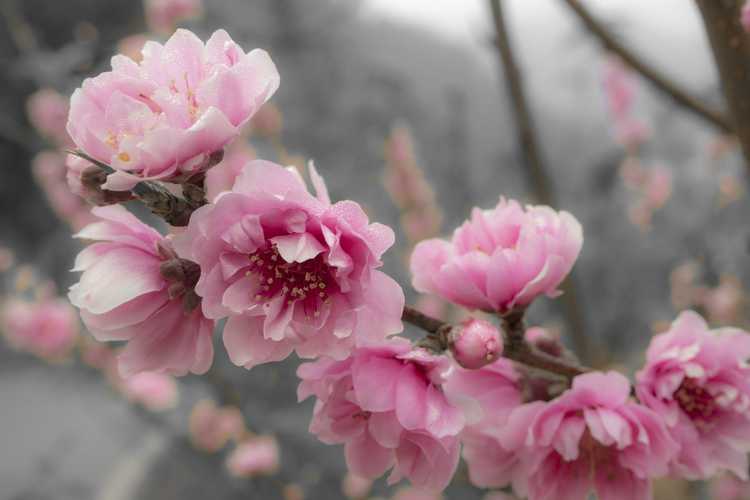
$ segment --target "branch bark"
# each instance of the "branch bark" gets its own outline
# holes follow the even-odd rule
[[[541,370],[564,377],[570,380],[576,376],[592,370],[588,368],[568,363],[560,359],[535,350],[524,340],[522,315],[508,320],[503,319],[503,330],[505,334],[505,339],[502,356],[506,358],[529,367]],[[454,326],[448,323],[429,316],[409,306],[405,306],[401,319],[428,332],[428,337],[434,337],[449,332]],[[431,346],[441,344],[432,342],[427,344]]]
[[[740,22],[740,15],[743,2],[739,0],[695,0],[702,17],[717,67],[725,100],[734,125],[735,133],[741,145],[748,169],[750,169],[750,36],[744,30]]]
[[[501,61],[509,95],[513,108],[519,142],[521,146],[524,163],[529,175],[534,196],[539,202],[556,207],[557,203],[552,184],[542,159],[535,133],[535,127],[523,86],[523,76],[515,60],[510,37],[505,20],[501,0],[489,0],[496,33],[496,43]],[[590,360],[594,354],[587,336],[584,317],[581,310],[577,282],[573,271],[562,287],[564,293],[561,298],[576,353],[584,360]]]
[[[579,0],[563,0],[573,10],[591,34],[598,39],[605,49],[619,56],[623,61],[647,80],[657,89],[686,109],[725,133],[734,133],[734,128],[731,120],[722,113],[709,107],[680,87],[665,75],[639,58],[636,54],[616,40],[596,18],[587,10]],[[702,0],[697,3],[712,4],[722,2],[713,0]],[[735,18],[739,20],[739,13]]]

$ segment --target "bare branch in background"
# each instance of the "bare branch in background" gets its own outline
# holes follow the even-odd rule
[[[721,81],[724,97],[728,108],[749,169],[750,169],[750,38],[740,23],[740,14],[743,2],[739,0],[695,0],[701,13]]]
[[[677,103],[725,133],[733,133],[734,129],[729,118],[722,113],[709,107],[680,87],[657,69],[647,64],[634,53],[615,39],[599,21],[595,19],[579,0],[564,0],[571,9],[575,12],[589,32],[595,36],[607,50],[619,56],[624,62],[650,82],[659,90],[671,98]],[[707,0],[697,3],[712,4],[722,2],[711,0]],[[739,26],[739,14],[737,14],[737,23]]]
[[[522,75],[513,55],[512,46],[505,22],[500,0],[489,0],[496,32],[496,42],[502,65],[513,110],[525,167],[528,172],[534,197],[540,202],[557,208],[557,204],[549,177],[542,160],[535,133],[533,118],[529,109],[524,91]],[[592,350],[585,329],[585,323],[578,298],[579,296],[574,273],[572,272],[562,287],[564,292],[561,298],[576,353],[584,360],[591,360]]]

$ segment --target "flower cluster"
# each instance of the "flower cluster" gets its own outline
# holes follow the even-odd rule
[[[78,195],[100,206],[90,211],[95,220],[76,235],[91,243],[76,258],[74,271],[83,273],[68,295],[96,340],[125,342],[116,362],[127,386],[124,392],[157,408],[175,404],[168,375],[204,374],[213,363],[213,329],[225,319],[222,341],[231,362],[248,369],[295,355],[310,360],[299,367],[298,399],[315,398],[310,431],[326,444],[342,444],[351,476],[343,487],[349,496],[366,495],[373,480],[390,470],[389,484],[406,478],[418,489],[403,494],[433,499],[449,484],[463,455],[472,484],[487,488],[512,487],[515,494],[535,500],[598,498],[648,500],[652,478],[668,475],[700,480],[726,470],[746,478],[750,448],[750,336],[736,328],[711,331],[696,313],[684,312],[668,332],[654,338],[634,389],[623,374],[585,369],[554,335],[542,328],[524,328],[526,308],[542,296],[557,297],[583,246],[582,226],[571,214],[544,206],[524,206],[503,197],[492,210],[475,209],[449,240],[434,238],[417,243],[410,261],[415,289],[479,314],[453,326],[406,307],[402,287],[381,270],[383,254],[395,243],[393,229],[371,221],[356,201],[331,201],[325,182],[311,161],[306,173],[262,159],[240,142],[229,144],[278,87],[280,78],[270,57],[260,49],[245,53],[224,31],[216,31],[205,44],[188,31],[179,30],[163,45],[147,41],[139,63],[120,55],[112,59],[112,70],[87,81],[72,96],[67,131],[82,155],[69,161],[69,184]],[[195,447],[212,453],[235,441],[226,466],[236,477],[270,473],[279,468],[279,445],[273,437],[253,435],[246,429],[239,408],[202,401],[192,410],[189,434]],[[404,130],[397,130],[389,143],[388,187],[403,209],[439,214],[433,195],[413,160],[410,138]],[[186,227],[161,234],[118,204],[132,197],[142,199],[156,215],[178,210]],[[625,120],[633,93],[613,74],[609,84],[612,109]],[[256,131],[278,140],[282,122],[274,107],[256,123]],[[654,206],[666,200],[668,180],[656,178],[639,183]],[[400,335],[403,318],[429,333],[415,344]],[[151,2],[180,9],[191,2]],[[98,350],[89,349],[91,364],[101,362]]]
[[[279,77],[275,66],[266,52],[259,49],[246,53],[222,30],[216,31],[205,44],[188,30],[178,30],[164,45],[154,42],[146,42],[140,64],[120,54],[112,58],[112,70],[86,81],[72,94],[67,129],[76,146],[90,157],[108,165],[115,170],[101,187],[112,190],[129,190],[139,181],[149,179],[174,180],[200,174],[210,166],[211,154],[220,150],[240,133],[240,129],[278,88]]]

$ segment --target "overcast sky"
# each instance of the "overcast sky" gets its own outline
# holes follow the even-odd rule
[[[689,80],[688,85],[702,86],[713,75],[702,27],[693,2],[686,0],[587,0],[586,3],[600,19],[616,22],[629,44],[646,58],[660,65],[668,72]],[[487,0],[364,0],[363,15],[371,16],[392,17],[433,29],[447,36],[468,44],[479,45],[489,31]],[[574,20],[562,0],[505,0],[509,19],[514,31],[516,42],[527,59],[535,60],[539,57],[549,57],[549,53],[564,46],[559,40],[569,34]]]

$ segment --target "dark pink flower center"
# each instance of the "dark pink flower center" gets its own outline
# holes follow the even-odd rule
[[[270,245],[249,255],[250,267],[246,274],[254,274],[259,279],[260,285],[254,299],[259,302],[264,302],[279,296],[285,297],[289,306],[300,300],[304,306],[304,310],[307,315],[319,316],[321,305],[331,303],[330,294],[338,290],[337,283],[332,275],[330,266],[325,262],[321,254],[303,262],[286,262],[279,253],[275,245]]]
[[[709,393],[706,389],[696,383],[695,379],[689,378],[685,378],[680,386],[675,393],[674,396],[683,411],[693,420],[697,422],[705,423],[717,413],[718,407],[715,402],[714,396]]]

